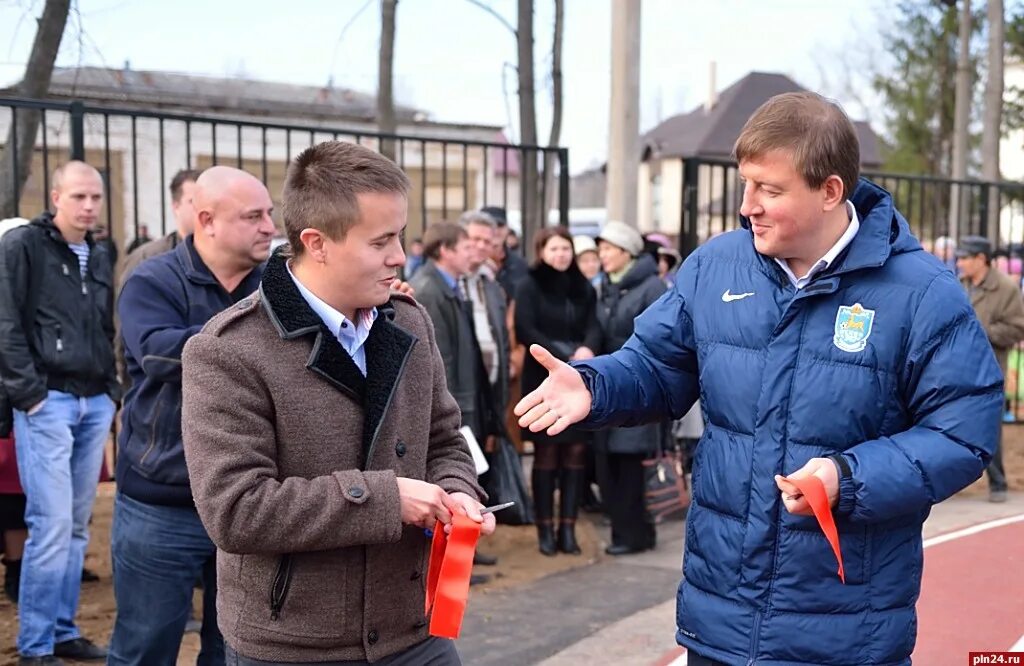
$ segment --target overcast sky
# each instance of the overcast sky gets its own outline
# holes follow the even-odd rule
[[[333,79],[334,84],[372,93],[376,87],[379,0],[250,0],[244,3],[207,0],[75,0],[80,12],[70,19],[58,60],[58,66],[90,65],[160,70],[322,85]],[[853,46],[876,44],[877,25],[882,24],[878,0],[642,0],[641,132],[670,116],[702,104],[709,92],[709,62],[716,61],[719,91],[753,70],[786,73],[803,85],[840,99],[855,119],[875,115],[862,76],[865,59],[878,56]],[[504,125],[511,140],[518,136],[515,70],[516,39],[502,23],[466,0],[400,0],[397,17],[395,82],[397,101],[418,107],[437,120]],[[606,153],[609,108],[610,0],[566,0],[563,68],[565,103],[561,144],[569,147],[573,173],[602,161]],[[0,84],[7,85],[21,79],[43,0],[0,0]],[[540,140],[547,142],[550,124],[550,57],[553,9],[551,0],[535,0],[537,19],[535,25]],[[516,0],[483,0],[514,24]]]

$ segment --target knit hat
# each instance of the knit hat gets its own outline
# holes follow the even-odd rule
[[[588,251],[597,252],[597,247],[594,239],[589,236],[583,235],[578,235],[573,237],[574,253],[577,257]]]
[[[616,246],[622,249],[635,257],[641,255],[644,249],[644,242],[642,237],[638,231],[622,222],[616,221],[609,221],[603,227],[597,241],[603,240]]]

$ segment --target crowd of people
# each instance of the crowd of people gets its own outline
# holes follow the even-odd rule
[[[697,443],[677,639],[691,650],[690,664],[771,663],[907,663],[913,644],[914,603],[920,583],[921,524],[930,507],[989,470],[992,501],[1005,501],[1007,487],[998,447],[1007,352],[1024,338],[1024,303],[1019,286],[996,269],[989,240],[966,236],[953,251],[953,266],[926,255],[885,192],[859,177],[857,137],[841,108],[813,94],[774,97],[749,120],[735,147],[744,186],[743,229],[714,238],[683,262],[667,238],[609,220],[594,239],[554,225],[535,234],[529,264],[502,208],[487,207],[426,226],[422,236],[405,243],[410,181],[395,163],[364,147],[332,140],[306,149],[289,164],[280,210],[287,242],[277,248],[272,198],[259,178],[231,166],[179,171],[169,184],[176,229],[161,239],[142,240],[117,263],[110,242],[93,235],[104,202],[101,175],[83,161],[64,164],[52,175],[52,212],[0,227],[0,374],[8,436],[0,453],[16,484],[0,485],[6,594],[18,604],[20,664],[52,666],[65,658],[142,665],[175,664],[197,585],[203,588],[199,664],[459,664],[453,642],[428,635],[423,609],[429,530],[461,513],[491,533],[496,517],[482,510],[489,480],[479,478],[466,440],[488,453],[510,443],[532,452],[531,493],[539,552],[579,556],[576,525],[583,506],[604,512],[611,525],[610,557],[655,549],[657,532],[645,502],[644,462],[680,438]],[[90,519],[113,419],[118,418],[111,553],[117,616],[108,648],[84,637],[75,624]],[[848,585],[839,587],[806,498],[793,482],[812,476],[821,482],[840,529]]]

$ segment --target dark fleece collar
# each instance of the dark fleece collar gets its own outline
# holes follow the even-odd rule
[[[367,373],[365,377],[334,335],[304,299],[288,273],[285,254],[277,251],[268,261],[261,280],[260,293],[269,317],[283,339],[290,340],[311,335],[316,336],[306,367],[361,405],[364,411],[363,450],[368,461],[379,430],[401,377],[408,357],[418,338],[394,323],[395,307],[391,300],[378,307],[378,314],[365,345]]]

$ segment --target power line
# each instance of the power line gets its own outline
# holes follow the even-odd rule
[[[348,30],[368,7],[376,1],[374,0],[367,0],[350,18],[343,27],[335,44],[334,51],[332,55],[331,64],[328,74],[328,82],[333,81],[333,74],[335,67],[339,49],[345,35]]]

